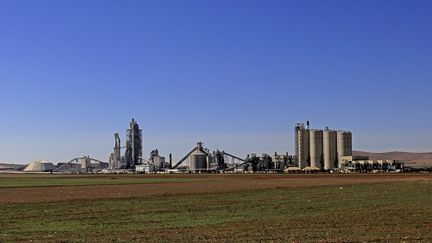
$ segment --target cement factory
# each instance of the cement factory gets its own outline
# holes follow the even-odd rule
[[[172,154],[169,154],[168,162],[156,149],[151,152],[148,160],[142,157],[142,131],[134,119],[126,133],[126,146],[122,147],[118,132],[114,136],[114,149],[109,158],[109,171],[114,172],[130,171],[140,173],[267,173],[302,173],[325,172],[339,172],[343,173],[356,172],[402,172],[404,168],[404,162],[396,160],[371,160],[366,156],[352,156],[352,132],[331,130],[327,127],[323,130],[309,128],[309,121],[305,124],[301,123],[295,124],[295,155],[272,153],[274,154],[248,154],[246,158],[241,158],[223,150],[216,150],[212,151],[204,146],[202,142],[198,142],[193,149],[175,164],[172,160]],[[121,149],[125,149],[125,154],[121,155]]]
[[[205,148],[203,142],[198,142],[190,151],[177,162],[173,162],[173,155],[169,154],[168,160],[160,154],[158,149],[152,150],[147,160],[143,155],[143,142],[142,131],[136,120],[132,119],[126,132],[126,137],[124,147],[122,144],[119,133],[114,133],[114,143],[113,152],[109,155],[108,163],[87,156],[74,158],[67,162],[60,162],[56,165],[43,161],[32,162],[18,171],[31,173],[40,172],[63,173],[316,173],[320,172],[335,173],[404,172],[405,165],[403,161],[395,160],[371,160],[366,156],[353,156],[352,141],[352,132],[344,130],[332,130],[327,127],[323,129],[311,129],[309,121],[295,124],[294,132],[295,140],[295,155],[273,153],[269,154],[248,154],[245,159],[222,150],[212,150]]]

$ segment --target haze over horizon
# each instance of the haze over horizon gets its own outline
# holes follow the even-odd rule
[[[430,93],[432,89],[432,28],[431,1],[271,1],[56,1],[52,0],[34,1],[0,1],[0,103],[1,111],[0,162],[23,163],[39,160],[57,162],[88,155],[106,162],[114,146],[113,134],[119,131],[123,145],[130,120],[135,117],[143,130],[145,158],[155,147],[165,156],[172,152],[175,160],[181,158],[199,141],[212,150],[219,149],[241,156],[251,153],[294,153],[294,123],[310,121],[313,128],[350,129],[353,133],[353,150],[374,152],[397,151],[425,152],[432,151],[432,118]]]

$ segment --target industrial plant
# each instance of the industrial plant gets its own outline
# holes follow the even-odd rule
[[[401,172],[404,167],[404,163],[397,160],[371,160],[364,156],[352,156],[352,132],[343,130],[332,130],[327,127],[323,130],[309,128],[310,123],[296,123],[295,128],[295,154],[291,156],[287,153],[259,154],[254,153],[248,154],[245,158],[241,158],[225,151],[217,149],[212,151],[204,146],[203,142],[199,142],[184,157],[174,164],[170,153],[168,161],[160,155],[158,149],[152,150],[148,159],[142,157],[142,132],[134,118],[126,132],[126,146],[122,147],[118,132],[114,136],[114,149],[109,158],[109,171],[116,173],[126,172],[147,173],[302,173],[325,172],[388,172],[392,171]],[[122,149],[126,149],[124,155],[120,154]]]
[[[333,130],[327,127],[323,129],[311,129],[309,121],[295,124],[294,131],[295,152],[292,156],[286,152],[282,154],[274,153],[266,153],[262,154],[250,153],[244,158],[220,149],[211,150],[205,147],[203,142],[199,142],[185,155],[178,161],[174,162],[172,154],[168,154],[168,160],[160,154],[158,149],[153,149],[146,159],[143,154],[143,140],[142,131],[136,120],[132,119],[126,131],[126,138],[123,146],[119,133],[115,133],[113,150],[106,162],[86,156],[74,158],[66,162],[60,162],[55,165],[44,161],[36,161],[20,169],[21,172],[34,173],[40,172],[63,173],[316,173],[320,172],[337,173],[394,172],[403,172],[405,167],[404,162],[397,160],[371,160],[366,156],[353,156],[352,141],[352,132],[345,130]]]
[[[307,171],[364,172],[402,172],[404,168],[404,162],[397,160],[371,160],[366,156],[353,156],[352,141],[352,132],[343,130],[332,130],[327,127],[323,130],[317,129],[310,129],[308,120],[306,124],[298,122],[295,126],[295,160],[298,164],[299,169]]]

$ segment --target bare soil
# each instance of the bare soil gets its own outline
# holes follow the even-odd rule
[[[293,188],[331,185],[338,186],[371,183],[380,183],[410,181],[428,181],[432,180],[432,174],[344,174],[346,175],[336,174],[294,175],[278,175],[274,174],[258,175],[231,175],[137,175],[142,177],[163,178],[204,178],[193,182],[162,183],[146,184],[114,185],[70,186],[31,187],[15,188],[0,188],[0,203],[35,202],[50,202],[76,200],[91,199],[122,198],[136,198],[147,197],[157,195],[171,195],[182,194],[187,195],[194,194],[217,193],[251,190]],[[110,175],[106,178],[117,179],[123,178],[127,175],[122,175],[114,176]],[[94,176],[100,178],[104,176]]]

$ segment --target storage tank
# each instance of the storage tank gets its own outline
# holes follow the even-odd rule
[[[345,156],[352,156],[352,133],[349,131],[338,131],[337,136],[337,150],[339,166],[342,161],[342,159],[341,158]]]
[[[312,129],[314,130],[310,130],[309,136],[310,140],[310,166],[322,169],[322,165],[323,149],[323,132],[322,130],[318,130]]]
[[[334,130],[329,130],[327,127],[323,132],[323,152],[324,166],[324,170],[329,170],[334,169],[337,165],[337,132]]]
[[[304,124],[297,124],[295,128],[295,144],[296,152],[299,168],[304,168],[308,166],[309,164],[310,145],[309,138],[309,129],[305,129]]]
[[[200,171],[207,170],[207,154],[202,151],[202,144],[200,143],[199,142],[197,146],[190,156],[190,170],[194,172]]]

